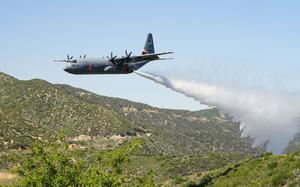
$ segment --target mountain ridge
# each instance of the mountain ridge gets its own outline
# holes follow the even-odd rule
[[[28,128],[39,130],[42,135],[46,135],[45,139],[51,137],[51,133],[57,132],[59,128],[67,128],[71,136],[77,136],[81,134],[86,134],[92,136],[120,134],[123,135],[135,135],[141,132],[149,142],[149,152],[164,154],[181,152],[184,153],[191,153],[207,151],[225,151],[252,152],[250,140],[246,138],[240,138],[240,132],[238,128],[238,124],[232,123],[225,116],[220,114],[217,109],[212,109],[197,111],[162,109],[143,104],[122,99],[98,95],[88,91],[66,85],[52,84],[46,81],[38,79],[26,80],[18,80],[1,72],[0,76],[1,94],[1,114],[6,118],[0,122],[5,124],[12,133],[17,130],[10,128],[14,123],[19,130],[28,136],[21,141],[27,142],[30,136],[43,138],[38,133],[30,132]],[[6,138],[5,142],[12,142],[2,130],[1,136]],[[0,146],[3,148],[3,140]],[[25,129],[23,125],[27,125]]]
[[[250,138],[242,138],[238,123],[231,122],[231,118],[221,113],[215,108],[196,111],[163,109],[136,102],[132,102],[125,99],[107,97],[67,85],[53,84],[40,79],[19,80],[0,71],[0,171],[10,169],[16,164],[14,160],[23,160],[37,142],[41,142],[45,145],[51,145],[51,142],[56,141],[59,133],[63,131],[68,145],[68,150],[77,150],[79,155],[95,158],[98,152],[112,150],[136,139],[143,139],[144,143],[142,147],[131,155],[134,162],[127,163],[125,167],[129,175],[143,175],[152,170],[157,173],[155,180],[157,184],[169,186],[180,185],[217,185],[223,182],[227,176],[238,182],[240,180],[234,176],[235,169],[248,168],[247,163],[242,160],[246,160],[256,163],[255,159],[265,152],[264,147],[252,148]],[[275,177],[268,178],[267,184],[276,184],[290,180],[297,181],[291,173],[295,170],[292,166],[287,179],[285,174],[280,180]],[[295,153],[292,158],[297,161],[299,153]],[[247,175],[249,182],[254,182]],[[230,185],[230,180],[225,180]],[[261,173],[267,173],[263,169]],[[86,149],[87,153],[83,154]]]

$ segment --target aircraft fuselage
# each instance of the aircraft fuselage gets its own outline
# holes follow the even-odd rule
[[[126,74],[131,73],[136,70],[140,68],[149,62],[150,61],[141,61],[133,63],[122,64],[115,66],[108,60],[104,58],[78,58],[80,59],[76,59],[71,63],[66,63],[64,70],[65,71],[72,74]]]

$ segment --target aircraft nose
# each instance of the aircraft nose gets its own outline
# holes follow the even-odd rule
[[[69,73],[71,73],[71,68],[69,67],[65,67],[63,70]]]

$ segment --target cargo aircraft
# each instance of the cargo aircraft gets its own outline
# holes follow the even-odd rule
[[[63,60],[55,60],[55,62],[65,62],[66,64],[64,71],[73,74],[126,74],[131,73],[137,70],[146,64],[151,61],[158,60],[162,60],[173,59],[171,58],[162,58],[159,56],[174,53],[172,52],[155,53],[153,40],[153,36],[150,32],[147,37],[145,45],[142,54],[137,56],[133,56],[131,51],[128,53],[125,49],[125,56],[120,57],[114,56],[112,52],[111,52],[110,56],[99,58],[89,58],[85,55],[80,57],[76,59],[71,56],[67,55],[67,59]]]

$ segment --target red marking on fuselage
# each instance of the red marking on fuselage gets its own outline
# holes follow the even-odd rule
[[[128,64],[125,64],[124,67],[124,72],[127,73],[129,72],[129,68]]]
[[[88,64],[88,69],[91,73],[92,69],[92,64]]]

